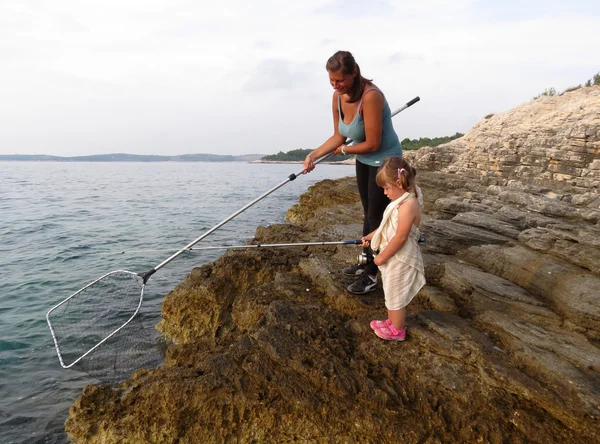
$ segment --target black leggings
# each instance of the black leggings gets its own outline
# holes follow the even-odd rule
[[[356,172],[357,184],[363,208],[364,215],[363,230],[363,236],[367,235],[379,227],[385,210],[390,201],[384,193],[383,188],[379,187],[376,182],[376,176],[378,171],[378,167],[370,166],[356,160]],[[364,272],[370,275],[377,275],[378,268],[371,259],[365,267]],[[372,252],[370,248],[364,251],[372,257]]]

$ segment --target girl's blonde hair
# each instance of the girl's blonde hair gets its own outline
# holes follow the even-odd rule
[[[400,157],[396,156],[391,157],[386,159],[379,169],[376,178],[376,184],[383,188],[386,185],[393,185],[402,186],[403,189],[408,192],[412,192],[416,195],[417,194],[416,181],[416,169],[410,166],[407,161]]]

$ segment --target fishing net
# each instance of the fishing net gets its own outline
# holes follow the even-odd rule
[[[50,310],[47,315],[47,320],[53,336],[57,353],[62,366],[68,369],[85,357],[131,322],[139,310],[143,299],[144,286],[143,281],[137,274],[128,271],[118,270],[105,275],[78,291]]]
[[[51,330],[59,360],[63,367],[83,371],[105,383],[117,383],[128,377],[134,372],[142,368],[154,367],[162,361],[164,350],[157,335],[151,330],[144,327],[142,316],[137,316],[141,306],[145,287],[142,277],[133,272],[118,270],[105,275],[78,291],[50,310],[47,315],[47,320]],[[110,347],[100,346],[110,342]]]

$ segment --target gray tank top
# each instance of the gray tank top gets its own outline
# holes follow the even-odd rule
[[[382,134],[380,148],[374,152],[356,155],[356,159],[364,164],[372,166],[380,166],[386,158],[393,156],[402,156],[402,148],[400,142],[392,124],[391,117],[391,111],[387,101],[384,96],[385,103],[382,113]],[[338,130],[341,135],[351,139],[356,143],[364,142],[366,138],[364,124],[364,119],[361,112],[362,108],[362,97],[359,104],[357,113],[351,123],[347,124],[343,122],[340,95],[338,95],[338,109],[339,115]],[[375,90],[382,94],[378,88],[373,87],[368,89],[363,93],[363,97],[369,90]]]

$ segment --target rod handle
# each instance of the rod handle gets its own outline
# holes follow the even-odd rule
[[[414,97],[411,101],[407,102],[406,107],[409,107],[421,100],[419,96]]]

